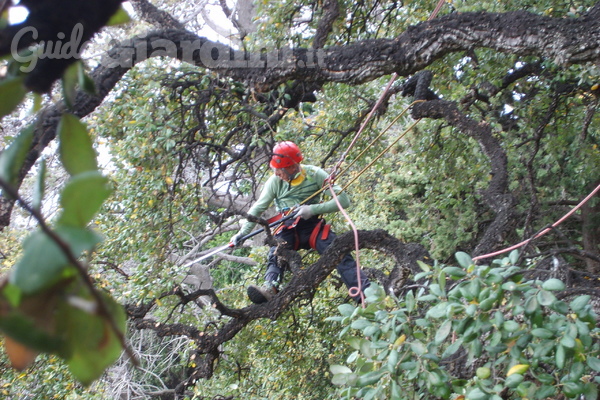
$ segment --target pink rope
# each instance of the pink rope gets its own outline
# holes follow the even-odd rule
[[[342,213],[348,222],[351,226],[354,234],[355,245],[356,251],[356,270],[358,286],[349,288],[348,292],[351,297],[360,296],[362,308],[366,307],[365,306],[365,298],[362,289],[361,272],[359,252],[359,248],[358,231],[352,220],[343,207],[340,202],[334,190],[332,182],[331,181],[328,183],[330,192],[336,203],[339,209]]]
[[[544,235],[559,225],[568,218],[582,206],[597,193],[600,189],[600,185],[599,185],[587,196],[575,207],[548,228],[545,229],[528,239],[510,247],[499,251],[475,257],[471,260],[475,261],[496,256],[516,249],[528,244],[533,240],[540,237]]]
[[[359,128],[355,136],[334,167],[330,175],[326,180],[329,186],[330,191],[338,207],[352,228],[354,234],[356,254],[356,268],[358,287],[349,288],[348,294],[352,297],[360,295],[362,308],[365,307],[364,295],[362,291],[362,284],[360,276],[361,270],[359,256],[359,252],[358,231],[352,220],[340,203],[333,189],[333,185],[339,169],[341,165],[346,158],[349,152],[354,146],[365,128],[370,121],[377,110],[382,103],[386,95],[397,78],[397,73],[393,73],[390,79],[379,98]],[[439,0],[436,7],[427,20],[431,20],[436,17],[446,0]]]

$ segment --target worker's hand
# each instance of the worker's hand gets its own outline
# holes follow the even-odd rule
[[[306,220],[309,219],[314,216],[314,214],[311,209],[310,205],[303,205],[298,208],[298,209],[295,215],[302,218]]]
[[[244,236],[240,233],[238,233],[231,238],[231,243],[233,243],[233,245],[237,247],[238,246],[242,244],[243,242],[242,237]]]

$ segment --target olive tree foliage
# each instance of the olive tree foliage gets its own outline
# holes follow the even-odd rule
[[[84,385],[97,379],[125,345],[127,351],[105,377],[87,389],[65,385],[58,389],[112,398],[123,395],[162,398],[461,398],[545,398],[597,396],[600,345],[592,305],[598,298],[597,277],[600,273],[598,196],[583,205],[578,214],[505,259],[470,259],[531,237],[554,222],[599,184],[598,128],[600,5],[593,1],[447,2],[434,19],[432,4],[423,2],[339,1],[203,3],[131,1],[134,11],[127,26],[102,27],[129,20],[117,1],[62,2],[20,1],[31,13],[23,24],[1,27],[0,52],[6,58],[0,83],[3,134],[14,138],[1,154],[0,224],[7,243],[15,243],[9,227],[15,204],[20,202],[40,227],[24,240],[22,250],[13,245],[0,249],[10,271],[3,286],[0,313],[5,346],[12,364],[23,369],[41,350],[37,370],[65,370],[57,356]],[[380,104],[347,158],[339,183],[358,178],[350,188],[363,266],[372,280],[366,308],[349,306],[332,269],[355,244],[351,233],[343,234],[322,257],[282,251],[289,269],[283,291],[265,306],[248,305],[243,287],[259,279],[266,249],[259,240],[191,267],[185,265],[211,248],[228,242],[269,172],[265,166],[275,140],[295,140],[304,150],[307,161],[330,169],[340,159],[376,103]],[[40,155],[55,139],[66,174],[57,217],[48,222],[41,213],[47,181]],[[71,57],[35,57],[63,32],[77,31],[80,22],[83,41],[95,36],[99,50],[84,64]],[[17,114],[8,115],[28,95],[37,106],[33,122],[20,133],[9,129]],[[29,26],[37,29],[38,37],[24,36],[16,58],[13,38]],[[104,172],[95,160],[98,149],[112,158]],[[24,178],[35,170],[34,195],[25,192]],[[28,384],[23,376],[10,373],[9,378],[18,391]],[[200,29],[213,26],[223,41],[213,41]],[[336,230],[347,230],[341,218],[333,217]],[[211,19],[217,9],[229,22]],[[56,96],[41,99],[56,86]],[[382,94],[392,75],[394,83]],[[131,334],[125,334],[125,315]]]

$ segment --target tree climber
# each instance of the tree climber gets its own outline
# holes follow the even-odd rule
[[[274,236],[285,246],[296,250],[314,248],[321,255],[337,236],[319,215],[340,211],[335,199],[320,203],[320,195],[312,196],[321,190],[329,175],[322,169],[316,166],[299,164],[304,158],[297,144],[290,141],[279,142],[274,148],[270,164],[275,174],[267,180],[257,201],[248,211],[249,215],[260,217],[274,202],[278,212],[283,213],[306,201],[307,202],[296,209],[295,218],[286,220],[280,228],[275,231]],[[283,273],[279,266],[275,252],[278,246],[272,246],[268,254],[264,286],[250,285],[247,290],[250,300],[257,304],[264,303],[270,300],[277,294]],[[346,254],[337,268],[342,280],[348,288],[357,288],[359,283],[357,273],[360,277],[360,288],[364,289],[370,285],[362,271],[357,271],[356,262],[350,254]],[[234,245],[239,246],[241,238],[251,232],[256,224],[248,221],[232,239]],[[334,189],[341,207],[346,208],[350,205],[349,197],[335,184]],[[361,293],[353,289],[351,295],[358,303],[361,299]]]

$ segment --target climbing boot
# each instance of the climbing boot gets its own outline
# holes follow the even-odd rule
[[[256,304],[260,304],[265,303],[269,301],[276,295],[278,291],[273,285],[265,284],[264,286],[250,285],[247,290],[248,296],[252,302]]]

